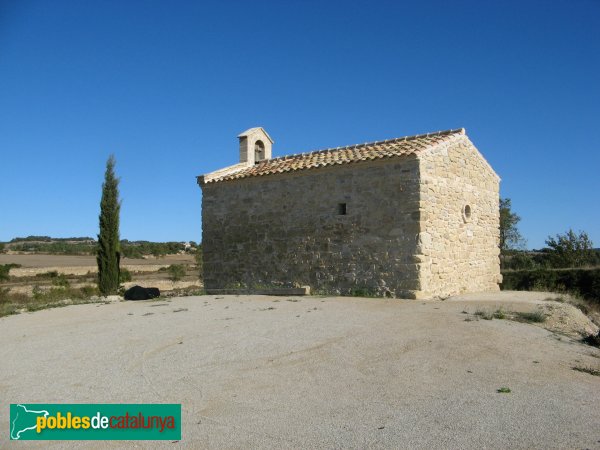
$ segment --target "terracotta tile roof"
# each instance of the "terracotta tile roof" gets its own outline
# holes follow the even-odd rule
[[[253,166],[243,166],[237,165],[232,167],[233,171],[226,171],[226,169],[200,177],[205,184],[223,181],[290,172],[351,163],[412,155],[436,145],[447,141],[457,136],[465,134],[465,129],[450,130],[373,142],[285,156],[259,162]]]

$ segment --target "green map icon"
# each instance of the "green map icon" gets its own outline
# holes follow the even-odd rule
[[[27,431],[35,433],[35,431],[28,431],[31,430],[35,430],[37,423],[37,417],[41,416],[46,417],[50,414],[45,410],[30,410],[25,405],[19,404],[13,405],[11,407],[11,412],[10,437],[12,440],[16,440],[20,439],[22,434]]]

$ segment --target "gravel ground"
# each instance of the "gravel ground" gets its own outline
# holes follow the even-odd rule
[[[600,351],[537,326],[503,320],[478,320],[462,311],[474,311],[478,304],[506,301],[536,307],[537,300],[523,294],[497,293],[492,297],[465,296],[442,302],[346,298],[239,296],[203,296],[144,302],[120,302],[102,305],[79,305],[0,318],[0,392],[5,404],[0,410],[0,430],[9,430],[8,403],[138,403],[165,402],[182,404],[182,440],[178,442],[152,442],[152,448],[478,448],[600,448],[600,377],[572,370],[573,365],[600,368]],[[29,442],[26,448],[148,448],[148,442]],[[8,442],[6,432],[0,438],[0,446],[25,448],[24,443]],[[510,387],[510,394],[497,393],[497,388]]]

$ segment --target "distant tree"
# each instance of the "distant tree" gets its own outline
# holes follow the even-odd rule
[[[549,255],[551,265],[556,268],[565,267],[579,267],[594,264],[596,259],[592,242],[585,231],[581,231],[577,234],[571,228],[564,234],[557,234],[555,237],[549,236],[545,243],[550,248]]]
[[[0,243],[0,254],[5,252],[5,245],[4,243]]]
[[[116,294],[119,287],[120,244],[119,239],[119,225],[120,203],[118,186],[119,182],[115,175],[114,169],[115,165],[115,160],[112,154],[107,161],[104,181],[102,187],[102,194],[100,206],[99,229],[97,253],[98,275],[98,285],[100,292],[104,295]]]
[[[521,219],[516,213],[512,212],[511,199],[506,198],[504,199],[500,199],[500,248],[502,253],[504,254],[511,250],[522,249],[526,246],[526,241],[522,236],[517,226]]]

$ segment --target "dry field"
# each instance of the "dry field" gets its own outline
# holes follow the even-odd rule
[[[0,264],[7,264],[12,263],[19,264],[25,269],[63,270],[64,274],[64,268],[77,267],[84,267],[92,270],[96,270],[96,260],[94,256],[68,255],[23,254],[0,254]],[[173,264],[181,264],[194,265],[194,255],[168,255],[160,258],[150,257],[142,259],[137,259],[123,258],[121,264],[126,267],[131,266],[135,267],[142,266],[156,267],[167,266]]]
[[[10,273],[11,281],[2,283],[1,287],[9,288],[11,292],[29,294],[35,286],[41,289],[47,289],[53,285],[53,279],[46,275],[53,272],[64,274],[71,287],[77,288],[95,284],[97,269],[95,256],[27,254],[0,254],[0,264],[18,264],[22,267],[11,269]],[[201,287],[193,255],[169,255],[158,258],[150,257],[143,259],[136,259],[122,258],[121,267],[131,271],[132,281],[123,284],[127,288],[136,284],[148,287],[157,287],[163,291],[178,289],[194,286]],[[169,280],[169,273],[165,269],[174,264],[183,265],[187,271],[185,277],[176,282]]]

